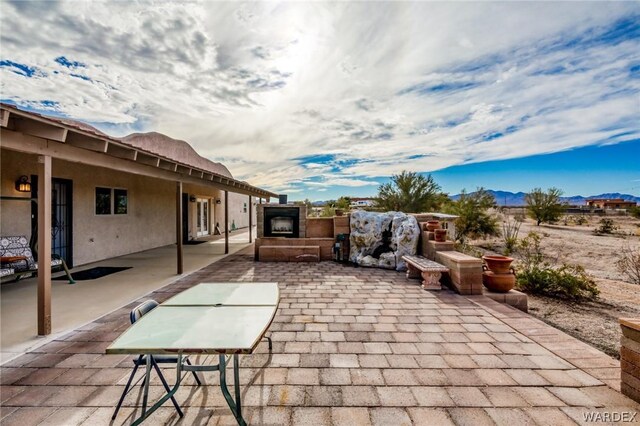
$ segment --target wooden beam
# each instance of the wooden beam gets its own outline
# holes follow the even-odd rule
[[[252,225],[253,227],[252,220],[252,196],[249,196],[249,206],[248,210],[249,216],[249,243],[252,243]]]
[[[152,156],[142,152],[138,152],[138,154],[136,158],[136,162],[154,167],[158,167],[159,165],[160,159],[157,157]]]
[[[177,274],[179,275],[183,273],[183,242],[182,223],[183,219],[182,202],[182,183],[177,181],[176,186],[176,228],[177,250]]]
[[[0,124],[1,126],[6,128],[8,126],[10,113],[8,110],[0,110]]]
[[[225,210],[224,218],[225,240],[225,254],[229,254],[229,228],[228,224],[229,224],[228,220],[229,214],[228,191],[224,190],[224,212]]]
[[[15,120],[15,129],[20,132],[45,139],[61,142],[65,142],[68,131],[67,129],[51,125],[46,123],[20,118]]]
[[[86,149],[97,152],[106,153],[109,143],[102,139],[96,138],[92,138],[73,132],[69,132],[65,143],[77,147]]]
[[[107,154],[116,157],[121,158],[127,160],[136,161],[137,151],[131,148],[127,148],[110,143],[109,142],[107,149]]]
[[[49,335],[51,332],[51,264],[52,242],[51,214],[52,186],[52,156],[39,156],[38,161],[38,238],[38,288],[37,295],[38,335]]]

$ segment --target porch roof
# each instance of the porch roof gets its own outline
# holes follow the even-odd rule
[[[169,180],[215,187],[233,192],[264,198],[277,197],[275,193],[256,187],[227,175],[227,170],[223,165],[209,161],[198,155],[186,142],[173,140],[181,150],[175,153],[186,152],[190,155],[180,155],[170,156],[166,150],[161,151],[134,143],[126,138],[118,138],[110,136],[85,123],[72,120],[56,118],[22,110],[12,105],[0,104],[0,127],[2,131],[2,148],[38,155],[50,155],[54,158]]]

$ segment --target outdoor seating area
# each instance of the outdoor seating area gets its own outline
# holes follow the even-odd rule
[[[148,298],[162,303],[202,282],[278,282],[281,302],[267,334],[274,341],[271,353],[266,340],[258,344],[254,354],[240,356],[239,384],[246,424],[314,425],[467,424],[562,424],[583,423],[585,412],[638,412],[640,405],[620,393],[620,363],[588,345],[512,307],[492,301],[483,295],[460,295],[444,288],[439,292],[423,291],[420,282],[396,271],[373,268],[356,268],[335,262],[304,263],[254,262],[252,247],[214,263],[9,362],[1,367],[3,424],[82,424],[86,425],[129,424],[141,414],[143,392],[138,385],[125,399],[114,423],[109,422],[127,382],[136,355],[107,355],[105,351],[130,325],[129,312]],[[213,388],[221,384],[217,375],[200,371],[201,387],[189,373],[174,396],[184,413],[181,424],[238,424],[223,395]],[[148,418],[145,424],[175,424],[180,418],[169,400]],[[150,404],[167,393],[156,374],[149,381]],[[194,365],[217,364],[217,355],[203,354],[189,356]],[[175,376],[175,365],[158,364],[171,387]],[[232,377],[227,378],[229,385],[236,383]]]
[[[8,280],[16,280],[37,274],[38,269],[38,265],[34,258],[33,253],[29,245],[29,241],[26,236],[2,236],[0,239],[0,256],[1,260],[0,277]],[[52,256],[51,263],[52,271],[64,270],[67,278],[70,284],[75,283],[63,259],[57,256]]]

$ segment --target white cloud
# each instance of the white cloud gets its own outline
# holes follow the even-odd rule
[[[2,59],[37,69],[30,79],[7,65],[0,70],[2,99],[100,124],[112,134],[155,130],[189,142],[203,155],[226,164],[235,176],[280,193],[333,185],[357,187],[379,184],[371,179],[403,170],[430,171],[451,165],[553,152],[596,143],[613,143],[640,135],[638,123],[640,80],[629,76],[631,66],[640,62],[638,37],[625,40],[605,31],[621,19],[639,19],[634,3],[408,3],[335,3],[135,2],[92,3],[78,2],[5,2],[1,19]],[[74,68],[54,62],[60,56],[86,65]],[[332,155],[332,161],[300,160],[315,155]]]

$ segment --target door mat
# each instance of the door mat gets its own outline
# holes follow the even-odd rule
[[[76,272],[72,272],[71,274],[74,280],[78,281],[87,280],[91,280],[103,277],[104,276],[119,272],[124,270],[131,269],[131,267],[111,267],[108,266],[104,267],[96,267]],[[56,280],[68,280],[67,275],[64,275],[51,279]]]
[[[208,241],[189,240],[183,244],[188,245],[197,245],[202,244]]]

